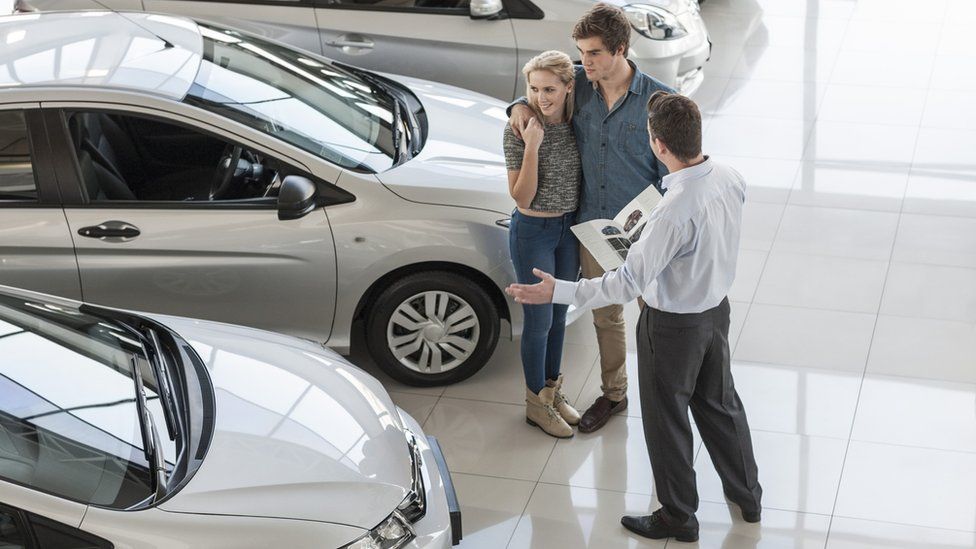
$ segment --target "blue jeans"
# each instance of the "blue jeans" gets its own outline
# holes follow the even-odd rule
[[[534,217],[525,215],[517,210],[513,212],[510,228],[510,251],[516,274],[519,283],[530,284],[540,282],[531,269],[537,268],[554,276],[559,279],[576,280],[579,272],[579,243],[569,228],[575,223],[575,211],[556,217]],[[559,375],[564,338],[567,305],[546,304],[542,305],[524,305],[524,326],[521,342],[521,355],[527,387],[537,395],[545,386],[547,379],[555,380]]]

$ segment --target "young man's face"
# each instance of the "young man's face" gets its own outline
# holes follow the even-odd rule
[[[596,82],[610,78],[618,71],[622,70],[626,63],[623,57],[623,47],[617,52],[610,52],[604,44],[601,38],[597,36],[575,40],[581,57],[582,65],[590,82]]]

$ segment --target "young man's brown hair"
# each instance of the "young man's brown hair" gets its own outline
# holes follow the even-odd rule
[[[701,114],[695,102],[688,98],[681,95],[658,90],[650,98],[647,105],[649,133],[652,139],[660,139],[677,159],[683,162],[688,162],[697,157],[701,152],[702,143],[701,120]]]
[[[631,29],[630,23],[626,15],[620,8],[600,2],[596,4],[580,18],[573,29],[572,38],[576,40],[594,37],[600,37],[607,50],[612,54],[616,54],[620,47],[624,47],[623,54],[626,58],[628,54]]]

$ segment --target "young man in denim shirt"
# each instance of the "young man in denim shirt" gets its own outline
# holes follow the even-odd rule
[[[583,63],[576,67],[575,112],[572,120],[582,162],[583,180],[577,222],[612,218],[629,202],[650,185],[658,187],[667,170],[649,151],[649,138],[646,123],[646,104],[651,95],[657,90],[674,91],[652,77],[645,74],[627,57],[631,28],[628,18],[621,9],[599,2],[578,21],[572,33]],[[602,394],[583,414],[579,428],[580,432],[592,432],[605,425],[610,416],[627,408],[626,341],[623,305],[612,305],[592,310],[600,353]],[[510,108],[510,123],[517,136],[533,114],[521,97]],[[580,246],[580,259],[583,278],[599,277],[605,272],[588,251]]]

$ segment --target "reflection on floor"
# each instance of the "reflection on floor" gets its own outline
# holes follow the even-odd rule
[[[976,3],[969,0],[709,0],[701,6],[715,46],[698,99],[706,116],[705,152],[739,169],[750,184],[737,281],[732,291],[735,377],[750,418],[765,493],[762,525],[745,524],[726,506],[718,479],[700,442],[697,459],[702,547],[952,548],[976,546],[976,275],[976,45],[969,36],[976,21]],[[463,505],[465,538],[460,548],[604,548],[665,546],[630,536],[619,524],[620,515],[645,513],[656,506],[637,405],[597,433],[558,442],[525,425],[517,344],[502,341],[492,362],[472,380],[445,389],[419,390],[388,382],[393,398],[442,441]],[[595,339],[587,315],[570,328],[564,368],[568,392],[584,408],[600,391]],[[635,326],[636,306],[629,307],[628,324]],[[636,356],[627,363],[635,380]],[[636,404],[637,383],[629,391]]]

